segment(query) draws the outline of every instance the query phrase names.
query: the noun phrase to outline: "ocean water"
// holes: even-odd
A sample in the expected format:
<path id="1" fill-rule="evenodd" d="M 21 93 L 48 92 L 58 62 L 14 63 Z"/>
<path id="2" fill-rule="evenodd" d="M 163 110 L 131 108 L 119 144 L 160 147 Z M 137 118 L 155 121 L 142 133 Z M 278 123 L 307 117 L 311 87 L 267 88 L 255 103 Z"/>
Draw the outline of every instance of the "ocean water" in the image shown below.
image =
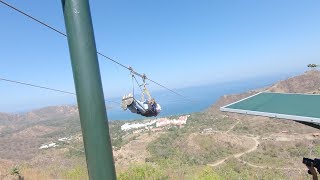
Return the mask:
<path id="1" fill-rule="evenodd" d="M 266 77 L 262 78 L 250 79 L 243 81 L 238 81 L 221 83 L 202 86 L 193 87 L 178 89 L 174 90 L 184 95 L 195 101 L 191 102 L 169 91 L 163 90 L 165 91 L 150 92 L 156 100 L 161 106 L 162 110 L 158 117 L 162 117 L 176 115 L 187 114 L 195 112 L 199 112 L 203 111 L 208 108 L 216 102 L 221 96 L 231 94 L 236 94 L 246 92 L 252 90 L 269 86 L 278 81 L 280 77 L 276 76 L 277 77 Z M 116 105 L 112 108 L 107 111 L 109 121 L 110 120 L 131 120 L 144 119 L 144 117 L 136 114 L 131 113 L 129 110 L 125 111 L 121 110 L 120 105 Z M 120 101 L 120 97 L 111 100 Z"/>

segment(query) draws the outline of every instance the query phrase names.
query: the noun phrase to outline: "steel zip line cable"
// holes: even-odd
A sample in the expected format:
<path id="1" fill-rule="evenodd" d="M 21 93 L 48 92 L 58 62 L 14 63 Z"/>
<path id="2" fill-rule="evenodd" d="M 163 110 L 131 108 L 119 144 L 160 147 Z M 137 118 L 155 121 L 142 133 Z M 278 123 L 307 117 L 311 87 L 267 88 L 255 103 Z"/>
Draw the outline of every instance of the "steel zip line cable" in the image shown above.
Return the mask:
<path id="1" fill-rule="evenodd" d="M 19 81 L 12 80 L 4 78 L 1 78 L 0 76 L 0 81 L 4 81 L 17 84 L 33 87 L 41 89 L 44 89 L 52 91 L 57 92 L 73 95 L 76 95 L 76 93 L 66 91 L 52 88 L 47 87 L 33 84 L 28 83 Z M 112 102 L 118 104 L 120 103 L 115 101 L 109 100 L 104 100 L 107 102 Z"/>
<path id="2" fill-rule="evenodd" d="M 2 0 L 0 0 L 1 3 L 12 9 L 29 18 L 50 29 L 63 36 L 67 37 L 67 35 L 61 31 L 49 25 L 26 13 L 13 6 Z M 146 76 L 135 71 L 130 67 L 128 67 L 113 59 L 99 52 L 97 52 L 97 54 L 123 67 L 130 71 L 134 74 L 137 75 L 142 78 L 142 77 Z M 159 83 L 147 77 L 146 78 L 146 79 L 163 88 L 177 95 L 186 99 L 186 100 L 194 102 L 194 100 L 190 99 L 190 98 L 179 93 L 166 87 L 167 86 L 162 85 Z"/>

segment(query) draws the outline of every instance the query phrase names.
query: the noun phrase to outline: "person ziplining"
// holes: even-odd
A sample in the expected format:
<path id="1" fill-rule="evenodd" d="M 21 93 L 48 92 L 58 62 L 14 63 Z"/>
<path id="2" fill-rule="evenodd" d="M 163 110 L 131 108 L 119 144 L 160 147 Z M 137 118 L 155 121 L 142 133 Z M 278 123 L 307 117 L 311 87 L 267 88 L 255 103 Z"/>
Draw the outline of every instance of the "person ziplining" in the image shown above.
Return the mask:
<path id="1" fill-rule="evenodd" d="M 129 69 L 131 69 L 131 73 L 133 86 L 133 92 L 123 96 L 122 99 L 121 106 L 123 110 L 127 110 L 128 109 L 133 113 L 139 114 L 143 116 L 148 117 L 157 116 L 160 112 L 161 110 L 161 106 L 156 102 L 154 98 L 152 98 L 146 86 L 146 76 L 144 75 L 142 76 L 143 82 L 144 83 L 140 86 L 143 86 L 141 97 L 141 101 L 137 100 L 134 96 L 134 84 L 133 80 L 135 77 L 132 68 Z M 145 99 L 145 93 L 148 97 L 148 99 Z M 139 82 L 136 79 L 137 83 Z"/>

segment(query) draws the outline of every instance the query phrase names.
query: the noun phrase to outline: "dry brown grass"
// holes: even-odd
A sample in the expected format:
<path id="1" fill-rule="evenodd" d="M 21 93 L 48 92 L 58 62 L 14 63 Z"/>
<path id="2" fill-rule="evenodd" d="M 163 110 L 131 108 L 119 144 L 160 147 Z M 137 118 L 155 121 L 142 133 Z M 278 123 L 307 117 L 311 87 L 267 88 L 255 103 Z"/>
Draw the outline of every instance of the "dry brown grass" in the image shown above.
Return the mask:
<path id="1" fill-rule="evenodd" d="M 116 165 L 116 167 L 121 169 L 126 168 L 132 164 L 139 163 L 143 163 L 145 162 L 145 158 L 149 156 L 149 152 L 146 149 L 147 145 L 152 141 L 158 137 L 161 133 L 153 133 L 149 135 L 148 133 L 146 133 L 142 134 L 136 135 L 135 139 L 133 139 L 128 143 L 122 147 L 118 150 L 114 151 L 114 157 Z"/>

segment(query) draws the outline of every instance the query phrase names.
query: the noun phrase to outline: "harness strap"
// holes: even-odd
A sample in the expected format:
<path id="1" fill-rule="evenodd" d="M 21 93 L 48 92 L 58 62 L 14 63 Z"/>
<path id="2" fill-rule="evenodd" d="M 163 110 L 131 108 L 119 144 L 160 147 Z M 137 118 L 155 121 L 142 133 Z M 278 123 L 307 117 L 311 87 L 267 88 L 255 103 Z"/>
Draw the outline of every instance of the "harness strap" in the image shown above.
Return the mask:
<path id="1" fill-rule="evenodd" d="M 132 68 L 133 67 L 129 67 L 130 71 L 131 69 L 132 85 L 133 97 L 135 97 L 134 86 L 134 78 L 139 87 L 141 91 L 141 101 L 144 102 L 145 100 L 145 94 L 147 95 L 148 99 L 148 101 L 151 101 L 152 98 L 150 93 L 146 86 L 147 85 L 146 80 L 147 78 L 145 74 L 144 73 L 142 77 L 143 83 L 142 85 L 139 85 L 139 83 L 136 78 L 134 74 L 134 72 Z M 143 89 L 140 87 L 143 86 Z"/>
<path id="2" fill-rule="evenodd" d="M 146 82 L 146 76 L 147 75 L 143 74 L 143 94 L 145 94 L 148 96 L 148 100 L 151 101 L 152 98 L 149 91 L 148 90 L 146 86 L 147 85 Z M 143 96 L 143 101 L 144 99 L 144 95 Z"/>

